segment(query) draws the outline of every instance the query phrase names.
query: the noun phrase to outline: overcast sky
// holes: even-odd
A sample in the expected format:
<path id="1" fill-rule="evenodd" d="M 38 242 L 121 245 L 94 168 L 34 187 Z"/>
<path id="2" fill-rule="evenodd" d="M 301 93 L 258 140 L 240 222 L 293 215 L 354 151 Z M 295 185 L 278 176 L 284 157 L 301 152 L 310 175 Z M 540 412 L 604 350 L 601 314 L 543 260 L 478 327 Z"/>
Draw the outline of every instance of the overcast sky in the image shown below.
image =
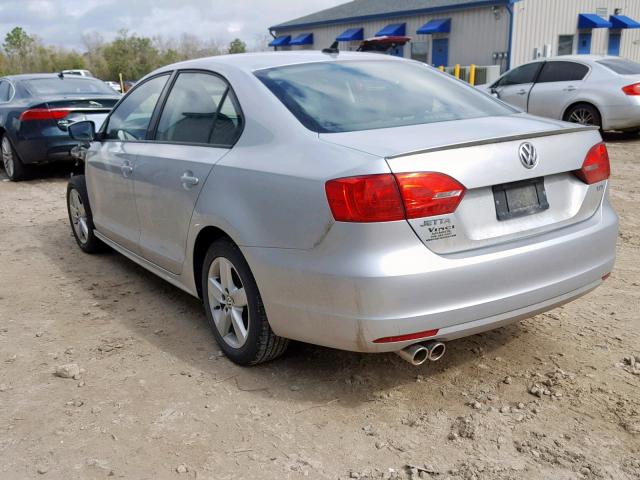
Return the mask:
<path id="1" fill-rule="evenodd" d="M 0 0 L 0 40 L 15 26 L 22 26 L 28 33 L 40 36 L 46 44 L 64 46 L 82 50 L 83 46 L 81 38 L 84 32 L 98 32 L 107 40 L 112 39 L 120 29 L 126 28 L 133 33 L 146 36 L 160 35 L 178 37 L 183 33 L 190 33 L 206 39 L 213 39 L 225 44 L 237 36 L 251 45 L 261 35 L 266 34 L 269 26 L 342 3 L 348 0 Z"/>

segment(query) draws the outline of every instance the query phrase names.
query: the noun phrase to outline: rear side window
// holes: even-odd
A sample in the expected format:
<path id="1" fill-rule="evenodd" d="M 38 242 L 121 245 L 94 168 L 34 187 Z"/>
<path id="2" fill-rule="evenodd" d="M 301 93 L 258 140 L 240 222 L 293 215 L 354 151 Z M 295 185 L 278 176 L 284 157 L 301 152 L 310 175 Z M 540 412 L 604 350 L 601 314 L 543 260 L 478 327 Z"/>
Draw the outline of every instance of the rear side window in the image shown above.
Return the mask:
<path id="1" fill-rule="evenodd" d="M 147 130 L 158 99 L 168 79 L 168 75 L 162 75 L 151 79 L 142 84 L 125 97 L 113 112 L 109 118 L 106 134 L 106 139 L 123 140 L 141 140 L 146 138 Z"/>
<path id="2" fill-rule="evenodd" d="M 561 61 L 550 61 L 545 64 L 537 81 L 539 83 L 544 83 L 570 81 L 578 81 L 584 79 L 590 69 L 586 66 L 578 63 Z"/>
<path id="3" fill-rule="evenodd" d="M 114 95 L 113 90 L 103 82 L 95 79 L 80 77 L 76 75 L 69 75 L 61 77 L 52 77 L 32 79 L 23 81 L 29 91 L 36 96 L 76 94 Z"/>
<path id="4" fill-rule="evenodd" d="M 0 102 L 7 102 L 10 100 L 12 93 L 12 87 L 10 83 L 8 81 L 4 80 L 0 80 Z"/>
<path id="5" fill-rule="evenodd" d="M 533 83 L 539 71 L 542 64 L 538 62 L 521 66 L 508 73 L 499 80 L 496 86 L 506 86 L 522 84 Z"/>
<path id="6" fill-rule="evenodd" d="M 186 143 L 230 145 L 234 143 L 238 131 L 241 125 L 239 113 L 230 97 L 232 94 L 227 83 L 221 78 L 213 74 L 193 72 L 185 72 L 179 74 L 168 97 L 159 122 L 155 140 Z"/>
<path id="7" fill-rule="evenodd" d="M 640 64 L 629 60 L 623 59 L 604 59 L 597 61 L 597 63 L 607 68 L 620 75 L 636 75 L 640 74 Z"/>

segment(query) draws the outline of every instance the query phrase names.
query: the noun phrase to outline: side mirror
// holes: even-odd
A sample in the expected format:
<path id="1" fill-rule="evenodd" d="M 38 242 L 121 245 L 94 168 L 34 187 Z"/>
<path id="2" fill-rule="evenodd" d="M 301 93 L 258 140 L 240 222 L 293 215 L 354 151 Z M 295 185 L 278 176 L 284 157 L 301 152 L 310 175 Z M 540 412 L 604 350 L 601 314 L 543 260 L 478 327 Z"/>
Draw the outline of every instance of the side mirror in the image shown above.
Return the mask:
<path id="1" fill-rule="evenodd" d="M 499 94 L 496 87 L 494 86 L 493 85 L 490 89 L 490 91 L 491 95 L 497 98 L 499 98 Z"/>
<path id="2" fill-rule="evenodd" d="M 95 138 L 95 122 L 88 120 L 80 121 L 73 123 L 68 126 L 68 132 L 71 138 L 75 140 L 88 143 L 93 141 Z"/>

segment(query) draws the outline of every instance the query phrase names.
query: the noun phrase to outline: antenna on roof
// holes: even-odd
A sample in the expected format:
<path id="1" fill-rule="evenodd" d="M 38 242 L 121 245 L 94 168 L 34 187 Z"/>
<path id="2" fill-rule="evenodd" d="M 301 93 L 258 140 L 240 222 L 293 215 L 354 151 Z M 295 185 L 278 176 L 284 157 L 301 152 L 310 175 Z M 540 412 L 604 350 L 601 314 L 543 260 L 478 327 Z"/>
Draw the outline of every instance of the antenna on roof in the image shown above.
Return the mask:
<path id="1" fill-rule="evenodd" d="M 63 79 L 64 78 L 64 74 L 62 71 L 57 74 L 60 79 Z"/>
<path id="2" fill-rule="evenodd" d="M 339 54 L 339 50 L 338 48 L 339 42 L 335 40 L 329 48 L 324 48 L 322 51 L 322 53 L 329 54 Z"/>

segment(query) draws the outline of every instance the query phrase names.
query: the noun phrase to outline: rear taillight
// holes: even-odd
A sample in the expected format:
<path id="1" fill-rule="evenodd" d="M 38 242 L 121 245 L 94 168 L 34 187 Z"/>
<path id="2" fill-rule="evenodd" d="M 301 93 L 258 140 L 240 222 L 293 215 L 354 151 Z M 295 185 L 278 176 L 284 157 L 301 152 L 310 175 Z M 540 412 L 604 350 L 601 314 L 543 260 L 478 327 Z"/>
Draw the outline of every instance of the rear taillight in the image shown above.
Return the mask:
<path id="1" fill-rule="evenodd" d="M 335 220 L 346 222 L 378 222 L 400 220 L 405 218 L 402 202 L 396 181 L 391 173 L 344 178 L 328 181 L 325 186 L 328 201 Z"/>
<path id="2" fill-rule="evenodd" d="M 453 213 L 460 203 L 465 192 L 465 187 L 449 176 L 439 173 L 403 173 L 395 175 L 399 185 L 406 213 L 408 219 L 419 218 Z"/>
<path id="3" fill-rule="evenodd" d="M 66 109 L 55 109 L 39 108 L 35 108 L 24 111 L 20 116 L 20 121 L 50 120 L 59 120 L 64 118 L 68 115 L 70 111 Z"/>
<path id="4" fill-rule="evenodd" d="M 422 173 L 382 174 L 342 178 L 328 181 L 325 186 L 329 206 L 336 221 L 351 222 L 379 222 L 418 218 L 453 213 L 462 199 L 465 189 L 459 182 L 444 174 L 430 172 Z"/>
<path id="5" fill-rule="evenodd" d="M 592 147 L 587 154 L 587 155 L 580 170 L 575 171 L 574 174 L 584 182 L 587 184 L 593 184 L 608 179 L 610 175 L 610 166 L 608 152 L 605 143 L 599 143 Z"/>
<path id="6" fill-rule="evenodd" d="M 627 95 L 632 96 L 640 96 L 640 83 L 636 83 L 636 84 L 629 85 L 622 88 L 623 92 Z"/>

